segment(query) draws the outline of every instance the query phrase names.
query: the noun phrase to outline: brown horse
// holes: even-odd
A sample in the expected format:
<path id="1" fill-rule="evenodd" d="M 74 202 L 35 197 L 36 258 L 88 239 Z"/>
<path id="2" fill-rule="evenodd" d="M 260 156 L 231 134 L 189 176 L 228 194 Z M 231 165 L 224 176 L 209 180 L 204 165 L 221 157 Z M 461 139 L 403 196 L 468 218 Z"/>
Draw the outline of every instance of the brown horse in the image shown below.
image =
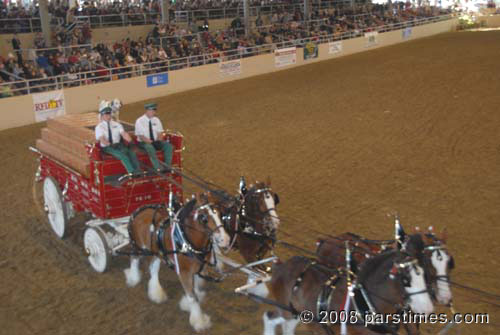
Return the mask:
<path id="1" fill-rule="evenodd" d="M 249 263 L 263 259 L 268 252 L 273 250 L 277 232 L 280 222 L 276 208 L 279 202 L 279 196 L 271 188 L 271 182 L 269 178 L 266 182 L 258 182 L 251 184 L 247 187 L 244 177 L 240 178 L 239 193 L 235 198 L 225 193 L 219 193 L 217 205 L 221 213 L 225 228 L 231 239 L 231 245 L 233 250 L 238 250 L 242 257 Z M 265 285 L 260 285 L 251 291 L 262 296 L 267 296 L 267 289 Z M 259 269 L 264 270 L 266 266 L 258 266 Z M 248 283 L 255 279 L 250 277 Z"/>
<path id="2" fill-rule="evenodd" d="M 348 233 L 318 241 L 316 253 L 318 257 L 319 262 L 333 267 L 342 266 L 345 262 L 345 249 L 344 245 L 345 241 L 349 241 L 353 246 L 353 258 L 358 263 L 362 263 L 364 260 L 385 250 L 396 248 L 398 244 L 404 248 L 407 252 L 418 259 L 420 266 L 424 268 L 425 274 L 426 282 L 433 298 L 439 303 L 443 305 L 447 305 L 452 301 L 452 296 L 449 284 L 449 274 L 454 267 L 454 261 L 446 246 L 446 234 L 444 231 L 440 239 L 433 233 L 431 228 L 425 233 L 417 229 L 414 234 L 406 235 L 397 218 L 396 221 L 396 240 L 369 240 L 352 233 Z"/>
<path id="3" fill-rule="evenodd" d="M 155 207 L 149 206 L 138 210 L 131 217 L 129 224 L 130 241 L 138 256 L 132 256 L 130 268 L 124 270 L 128 286 L 135 286 L 140 282 L 141 276 L 139 268 L 140 255 L 149 255 L 153 257 L 149 266 L 150 278 L 148 285 L 148 296 L 153 302 L 160 303 L 168 299 L 161 285 L 158 277 L 161 261 L 165 261 L 174 268 L 184 289 L 185 294 L 180 302 L 180 309 L 190 312 L 190 323 L 197 332 L 210 327 L 210 318 L 201 311 L 200 303 L 206 293 L 202 291 L 203 278 L 206 274 L 206 265 L 213 265 L 209 262 L 213 256 L 213 245 L 223 250 L 229 246 L 229 237 L 225 231 L 218 214 L 212 203 L 213 199 L 208 195 L 200 194 L 184 205 L 175 215 L 170 216 L 167 210 L 160 206 Z"/>
<path id="4" fill-rule="evenodd" d="M 397 334 L 396 324 L 390 323 L 368 324 L 368 329 L 364 328 L 363 316 L 368 323 L 367 315 L 372 312 L 399 315 L 410 308 L 415 312 L 428 314 L 433 311 L 433 305 L 425 285 L 423 270 L 417 265 L 417 260 L 398 250 L 394 250 L 379 254 L 366 260 L 352 283 L 353 297 L 349 299 L 349 280 L 347 276 L 348 270 L 341 268 L 334 269 L 323 266 L 308 258 L 296 256 L 283 263 L 278 263 L 273 266 L 270 290 L 274 298 L 279 305 L 274 311 L 265 313 L 263 317 L 264 323 L 264 335 L 274 335 L 276 326 L 281 324 L 284 335 L 293 335 L 296 327 L 300 321 L 296 317 L 304 311 L 311 311 L 313 316 L 313 325 L 318 326 L 324 321 L 329 321 L 323 327 L 331 334 L 331 326 L 337 328 L 341 326 L 339 321 L 330 323 L 330 311 L 348 311 L 347 318 L 352 324 L 348 322 L 349 334 L 370 334 L 376 332 Z M 349 311 L 356 311 L 357 324 L 355 319 L 351 318 Z M 418 334 L 417 330 L 409 334 Z M 353 308 L 349 307 L 351 300 Z"/>

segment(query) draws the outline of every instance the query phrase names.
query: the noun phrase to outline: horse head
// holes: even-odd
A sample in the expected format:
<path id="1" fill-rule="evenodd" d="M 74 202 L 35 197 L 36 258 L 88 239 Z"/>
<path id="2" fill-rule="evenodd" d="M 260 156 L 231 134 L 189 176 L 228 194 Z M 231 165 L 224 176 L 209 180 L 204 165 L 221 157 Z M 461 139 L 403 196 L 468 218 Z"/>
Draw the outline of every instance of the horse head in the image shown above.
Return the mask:
<path id="1" fill-rule="evenodd" d="M 228 248 L 230 244 L 230 240 L 229 236 L 225 230 L 217 210 L 213 204 L 215 199 L 209 194 L 202 193 L 195 195 L 197 206 L 193 212 L 193 222 L 196 224 L 201 226 L 203 231 L 208 230 L 209 234 L 213 241 L 219 248 L 224 249 Z"/>
<path id="2" fill-rule="evenodd" d="M 452 301 L 452 295 L 449 283 L 449 276 L 451 271 L 454 267 L 454 257 L 450 254 L 446 244 L 446 239 L 447 237 L 446 230 L 443 230 L 441 237 L 439 238 L 434 234 L 433 230 L 430 226 L 428 231 L 419 233 L 422 239 L 424 246 L 424 259 L 428 265 L 430 273 L 430 281 L 435 287 L 435 297 L 440 304 L 447 305 Z"/>
<path id="3" fill-rule="evenodd" d="M 265 182 L 257 182 L 246 189 L 246 183 L 240 182 L 240 192 L 242 199 L 242 216 L 251 221 L 251 223 L 259 223 L 254 227 L 260 233 L 268 234 L 276 232 L 280 224 L 280 220 L 275 207 L 279 204 L 279 196 L 271 188 L 271 183 L 269 179 Z"/>
<path id="4" fill-rule="evenodd" d="M 452 299 L 452 295 L 449 283 L 449 273 L 454 267 L 454 261 L 445 245 L 446 237 L 446 231 L 443 231 L 441 239 L 434 234 L 432 226 L 425 232 L 421 231 L 419 227 L 415 227 L 413 234 L 407 235 L 404 231 L 398 217 L 396 217 L 395 226 L 396 236 L 396 241 L 398 248 L 417 258 L 425 273 L 425 277 L 427 285 L 431 291 L 432 296 L 441 304 L 446 305 L 450 303 Z"/>
<path id="5" fill-rule="evenodd" d="M 377 312 L 385 311 L 379 306 L 386 305 L 389 309 L 399 305 L 408 306 L 416 313 L 430 314 L 434 308 L 432 301 L 426 286 L 423 269 L 418 264 L 418 259 L 396 250 L 392 250 L 368 259 L 364 262 L 359 273 L 358 280 L 368 292 L 377 292 L 372 298 L 376 305 L 379 305 Z"/>

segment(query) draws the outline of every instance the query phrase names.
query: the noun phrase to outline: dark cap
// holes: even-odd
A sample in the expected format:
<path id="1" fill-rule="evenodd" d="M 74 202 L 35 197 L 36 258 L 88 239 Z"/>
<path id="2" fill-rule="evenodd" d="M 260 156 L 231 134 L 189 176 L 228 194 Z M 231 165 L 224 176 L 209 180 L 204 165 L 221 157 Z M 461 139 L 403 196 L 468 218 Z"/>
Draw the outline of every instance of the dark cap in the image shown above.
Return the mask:
<path id="1" fill-rule="evenodd" d="M 112 109 L 109 107 L 105 107 L 103 108 L 98 112 L 102 115 L 105 114 L 110 114 L 112 113 Z"/>
<path id="2" fill-rule="evenodd" d="M 144 106 L 146 110 L 157 110 L 157 104 L 155 103 L 146 103 Z"/>

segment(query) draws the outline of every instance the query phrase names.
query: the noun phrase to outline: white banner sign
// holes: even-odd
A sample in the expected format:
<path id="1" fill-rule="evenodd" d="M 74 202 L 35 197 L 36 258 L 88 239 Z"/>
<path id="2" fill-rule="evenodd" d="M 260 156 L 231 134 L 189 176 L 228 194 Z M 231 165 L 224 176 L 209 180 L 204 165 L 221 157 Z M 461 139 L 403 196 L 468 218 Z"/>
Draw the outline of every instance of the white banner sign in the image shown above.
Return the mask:
<path id="1" fill-rule="evenodd" d="M 275 52 L 275 66 L 278 67 L 282 67 L 290 65 L 296 64 L 297 55 L 296 48 L 297 47 L 290 47 L 292 48 L 276 49 Z"/>
<path id="2" fill-rule="evenodd" d="M 412 34 L 412 29 L 413 28 L 409 27 L 402 30 L 402 36 L 403 40 L 406 40 L 410 38 Z"/>
<path id="3" fill-rule="evenodd" d="M 377 38 L 378 34 L 379 33 L 375 31 L 373 32 L 366 32 L 364 35 L 366 39 L 366 43 L 365 47 L 370 47 L 378 44 Z"/>
<path id="4" fill-rule="evenodd" d="M 242 71 L 241 66 L 241 60 L 239 59 L 237 60 L 225 62 L 220 63 L 220 73 L 223 75 L 230 75 L 228 76 L 241 74 Z"/>
<path id="5" fill-rule="evenodd" d="M 337 54 L 342 52 L 342 41 L 337 41 L 333 42 L 329 42 L 329 54 Z"/>
<path id="6" fill-rule="evenodd" d="M 63 90 L 59 90 L 43 93 L 33 94 L 33 102 L 35 117 L 36 122 L 41 122 L 59 116 L 65 115 L 65 105 L 64 94 Z"/>

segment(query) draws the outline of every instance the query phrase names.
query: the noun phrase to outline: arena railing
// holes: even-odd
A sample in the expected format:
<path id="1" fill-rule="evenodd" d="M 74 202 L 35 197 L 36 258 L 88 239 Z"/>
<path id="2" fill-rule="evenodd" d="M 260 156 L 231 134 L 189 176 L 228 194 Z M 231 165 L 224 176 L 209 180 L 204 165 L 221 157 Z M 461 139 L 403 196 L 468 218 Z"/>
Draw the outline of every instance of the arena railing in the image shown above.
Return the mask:
<path id="1" fill-rule="evenodd" d="M 0 34 L 26 33 L 41 32 L 41 22 L 40 18 L 13 18 L 11 19 L 0 19 Z M 61 25 L 63 22 L 62 18 L 52 17 L 50 24 L 54 27 Z"/>
<path id="2" fill-rule="evenodd" d="M 66 57 L 70 56 L 73 51 L 88 52 L 93 48 L 92 44 L 79 44 L 77 45 L 63 46 L 47 48 L 31 48 L 21 49 L 23 59 L 27 59 L 33 61 L 35 61 L 34 57 L 41 53 L 48 53 L 53 54 L 56 52 L 60 53 Z"/>
<path id="3" fill-rule="evenodd" d="M 88 23 L 91 28 L 99 28 L 113 26 L 143 25 L 154 24 L 158 22 L 161 17 L 161 13 L 153 12 L 149 13 L 128 13 L 105 15 L 79 16 L 75 16 L 76 21 L 81 24 Z"/>
<path id="4" fill-rule="evenodd" d="M 56 76 L 44 79 L 23 80 L 0 84 L 0 95 L 4 86 L 8 85 L 12 93 L 17 95 L 43 92 L 49 90 L 61 89 L 65 87 L 72 87 L 147 75 L 151 74 L 168 72 L 186 68 L 240 59 L 274 52 L 274 50 L 290 47 L 302 47 L 307 43 L 312 42 L 320 44 L 359 37 L 363 36 L 367 32 L 385 32 L 443 21 L 451 19 L 454 15 L 443 15 L 439 16 L 418 19 L 397 23 L 346 32 L 339 34 L 319 35 L 293 40 L 285 40 L 275 43 L 240 49 L 235 49 L 224 51 L 214 51 L 209 53 L 174 59 L 165 59 L 160 61 L 142 64 L 134 64 L 113 68 L 103 68 L 91 71 Z"/>
<path id="5" fill-rule="evenodd" d="M 152 12 L 150 13 L 115 14 L 109 15 L 81 16 L 75 16 L 76 20 L 81 23 L 89 23 L 92 28 L 97 28 L 113 26 L 141 25 L 154 24 L 160 21 L 161 13 Z M 229 19 L 244 16 L 244 11 L 242 6 L 237 7 L 227 7 L 207 9 L 187 10 L 170 10 L 170 18 L 176 23 L 183 23 L 194 22 L 201 20 Z M 274 13 L 303 11 L 303 3 L 290 4 L 284 3 L 276 3 L 274 4 L 268 4 L 260 6 L 254 6 L 250 7 L 250 16 L 255 17 L 259 15 L 273 15 Z M 339 4 L 351 4 L 351 0 L 332 0 L 311 4 L 313 10 L 320 10 L 332 8 Z"/>

